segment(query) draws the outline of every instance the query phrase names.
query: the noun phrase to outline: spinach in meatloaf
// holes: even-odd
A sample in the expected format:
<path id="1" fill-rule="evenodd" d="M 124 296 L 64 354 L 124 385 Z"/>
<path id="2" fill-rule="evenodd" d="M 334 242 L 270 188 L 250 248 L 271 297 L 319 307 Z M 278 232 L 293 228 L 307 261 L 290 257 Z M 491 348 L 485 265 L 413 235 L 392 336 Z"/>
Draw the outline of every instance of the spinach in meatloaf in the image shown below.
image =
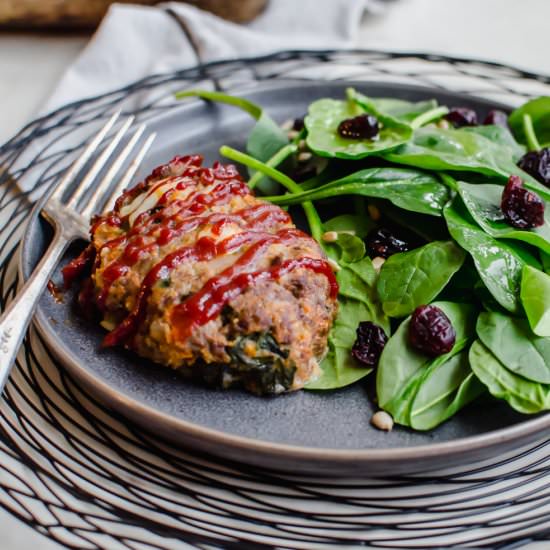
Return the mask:
<path id="1" fill-rule="evenodd" d="M 92 251 L 95 259 L 87 287 L 87 297 L 100 310 L 103 326 L 109 331 L 104 340 L 104 346 L 123 346 L 157 363 L 179 370 L 182 374 L 222 388 L 239 385 L 256 394 L 272 394 L 299 389 L 319 375 L 319 362 L 327 350 L 327 338 L 337 310 L 337 284 L 324 252 L 313 238 L 296 228 L 285 210 L 256 197 L 232 165 L 214 164 L 212 168 L 203 168 L 201 156 L 178 157 L 158 168 L 143 182 L 126 192 L 117 200 L 114 210 L 96 218 L 91 227 Z"/>

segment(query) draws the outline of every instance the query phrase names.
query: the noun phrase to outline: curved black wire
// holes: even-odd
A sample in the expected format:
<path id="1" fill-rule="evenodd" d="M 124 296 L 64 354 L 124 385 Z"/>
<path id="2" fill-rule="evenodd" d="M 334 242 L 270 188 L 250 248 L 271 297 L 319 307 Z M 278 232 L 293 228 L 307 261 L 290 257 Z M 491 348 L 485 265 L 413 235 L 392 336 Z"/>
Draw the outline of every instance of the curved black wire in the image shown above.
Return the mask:
<path id="1" fill-rule="evenodd" d="M 480 465 L 415 476 L 354 480 L 300 477 L 242 465 L 172 447 L 104 407 L 61 368 L 38 335 L 31 331 L 24 343 L 0 407 L 0 505 L 39 532 L 72 548 L 105 548 L 115 543 L 121 548 L 176 548 L 178 543 L 199 548 L 331 548 L 362 545 L 383 548 L 431 548 L 450 547 L 458 539 L 461 547 L 513 548 L 530 541 L 550 539 L 550 440 Z M 277 80 L 304 78 L 309 69 L 324 69 L 318 78 L 330 78 L 330 69 L 338 69 L 338 79 L 346 79 L 344 67 L 353 66 L 350 78 L 401 79 L 433 87 L 446 88 L 438 80 L 448 74 L 475 77 L 480 87 L 469 84 L 464 93 L 488 91 L 480 83 L 492 85 L 489 93 L 526 98 L 525 82 L 550 85 L 550 78 L 496 63 L 429 54 L 358 51 L 290 51 L 248 59 L 215 62 L 167 74 L 153 75 L 112 92 L 69 104 L 30 123 L 0 149 L 0 306 L 3 310 L 17 289 L 17 245 L 36 192 L 52 184 L 85 144 L 102 120 L 118 107 L 143 121 L 178 106 L 172 97 L 175 90 L 205 83 L 222 90 Z M 411 61 L 420 66 L 400 71 L 395 64 Z"/>

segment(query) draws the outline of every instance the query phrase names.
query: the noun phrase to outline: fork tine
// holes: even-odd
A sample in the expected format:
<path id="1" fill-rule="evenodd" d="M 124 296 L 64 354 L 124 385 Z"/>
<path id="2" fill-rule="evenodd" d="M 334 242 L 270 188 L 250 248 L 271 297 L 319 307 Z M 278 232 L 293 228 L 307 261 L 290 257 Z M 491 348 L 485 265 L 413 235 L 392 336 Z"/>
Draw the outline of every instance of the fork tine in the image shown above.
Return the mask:
<path id="1" fill-rule="evenodd" d="M 116 175 L 129 155 L 132 151 L 146 128 L 144 123 L 137 128 L 124 148 L 111 165 L 108 171 L 100 183 L 95 188 L 87 204 L 81 214 L 87 221 L 97 209 L 98 204 L 106 194 Z"/>
<path id="2" fill-rule="evenodd" d="M 113 152 L 120 142 L 135 118 L 134 116 L 130 116 L 123 124 L 114 137 L 105 148 L 96 160 L 91 168 L 81 180 L 67 203 L 67 207 L 75 209 L 78 203 L 97 175 L 104 166 Z"/>
<path id="3" fill-rule="evenodd" d="M 74 180 L 86 163 L 115 123 L 122 112 L 118 109 L 111 117 L 80 155 L 65 174 L 51 196 L 54 199 L 61 200 L 62 196 L 67 188 Z"/>
<path id="4" fill-rule="evenodd" d="M 152 132 L 148 137 L 135 157 L 130 164 L 126 172 L 114 188 L 103 210 L 105 212 L 112 209 L 117 198 L 124 189 L 128 187 L 137 170 L 140 166 L 142 161 L 153 142 L 156 137 L 156 133 Z"/>

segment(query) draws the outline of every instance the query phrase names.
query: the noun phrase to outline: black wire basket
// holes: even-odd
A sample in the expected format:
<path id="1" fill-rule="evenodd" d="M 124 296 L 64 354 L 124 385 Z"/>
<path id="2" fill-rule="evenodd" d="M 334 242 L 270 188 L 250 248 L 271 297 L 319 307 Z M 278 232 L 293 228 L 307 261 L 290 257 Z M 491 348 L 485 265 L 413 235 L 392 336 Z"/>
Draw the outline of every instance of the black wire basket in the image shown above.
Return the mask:
<path id="1" fill-rule="evenodd" d="M 141 432 L 139 428 L 105 408 L 81 389 L 60 366 L 32 328 L 23 344 L 0 407 L 0 504 L 27 524 L 69 548 L 329 548 L 365 546 L 387 548 L 514 547 L 533 540 L 550 541 L 550 440 L 477 465 L 423 475 L 387 479 L 359 480 L 302 478 L 218 460 L 178 449 Z M 550 95 L 550 78 L 499 64 L 433 55 L 359 51 L 292 51 L 258 58 L 218 62 L 147 78 L 111 93 L 70 104 L 29 124 L 0 149 L 0 300 L 3 309 L 16 292 L 18 244 L 34 201 L 68 167 L 104 119 L 117 108 L 144 121 L 177 107 L 172 94 L 179 89 L 209 85 L 224 91 L 252 89 L 260 83 L 300 79 L 359 80 L 383 82 L 404 82 L 479 96 L 514 105 L 534 95 Z"/>

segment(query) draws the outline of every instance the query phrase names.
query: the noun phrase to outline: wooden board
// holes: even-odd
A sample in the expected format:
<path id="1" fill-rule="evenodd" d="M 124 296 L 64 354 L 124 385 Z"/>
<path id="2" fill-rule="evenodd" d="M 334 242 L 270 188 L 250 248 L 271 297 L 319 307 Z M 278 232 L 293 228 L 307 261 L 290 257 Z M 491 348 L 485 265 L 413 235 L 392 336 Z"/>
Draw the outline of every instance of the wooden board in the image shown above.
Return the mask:
<path id="1" fill-rule="evenodd" d="M 112 0 L 0 0 L 0 26 L 14 28 L 88 28 L 96 26 L 105 14 Z M 226 19 L 236 22 L 244 22 L 249 21 L 258 15 L 264 8 L 268 0 L 186 0 L 191 4 L 214 13 Z M 146 5 L 158 4 L 160 0 L 118 0 L 118 3 L 128 3 Z"/>

